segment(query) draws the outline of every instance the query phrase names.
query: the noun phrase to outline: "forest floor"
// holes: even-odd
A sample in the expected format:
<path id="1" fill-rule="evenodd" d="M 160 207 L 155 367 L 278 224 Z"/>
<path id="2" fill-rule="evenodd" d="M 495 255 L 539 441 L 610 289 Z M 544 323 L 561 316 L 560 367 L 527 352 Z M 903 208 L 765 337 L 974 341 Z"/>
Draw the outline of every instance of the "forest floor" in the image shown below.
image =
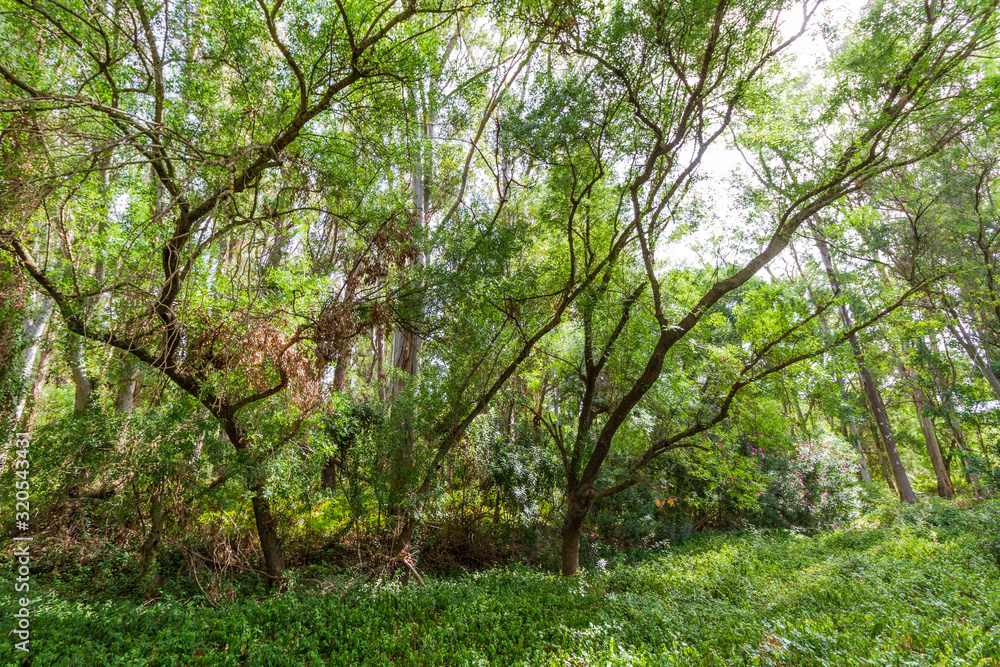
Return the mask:
<path id="1" fill-rule="evenodd" d="M 32 591 L 31 654 L 13 650 L 13 640 L 0 644 L 0 664 L 73 665 L 486 665 L 873 665 L 1000 666 L 1000 568 L 986 540 L 991 513 L 985 504 L 967 511 L 945 502 L 925 502 L 919 507 L 884 506 L 847 529 L 808 537 L 788 532 L 703 533 L 683 544 L 629 560 L 610 558 L 608 563 L 571 579 L 520 566 L 450 577 L 426 577 L 426 585 L 364 584 L 343 578 L 319 583 L 301 579 L 283 594 L 251 596 L 213 607 L 202 598 L 165 596 L 153 603 L 111 595 L 83 596 L 66 587 L 38 581 Z M 0 596 L 0 613 L 8 625 L 15 611 L 15 594 Z M 0 587 L 14 591 L 13 575 L 3 574 Z"/>

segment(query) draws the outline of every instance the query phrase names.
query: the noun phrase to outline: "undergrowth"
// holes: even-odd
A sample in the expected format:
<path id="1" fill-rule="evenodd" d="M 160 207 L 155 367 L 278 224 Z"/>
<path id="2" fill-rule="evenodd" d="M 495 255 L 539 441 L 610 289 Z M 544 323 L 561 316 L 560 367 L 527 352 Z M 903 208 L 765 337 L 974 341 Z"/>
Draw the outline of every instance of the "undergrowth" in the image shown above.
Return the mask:
<path id="1" fill-rule="evenodd" d="M 792 532 L 705 533 L 639 562 L 610 555 L 605 564 L 569 580 L 522 565 L 453 577 L 426 577 L 426 586 L 354 581 L 342 576 L 321 581 L 300 580 L 290 591 L 213 608 L 198 596 L 166 595 L 152 605 L 111 599 L 87 602 L 42 587 L 33 603 L 31 655 L 17 655 L 10 642 L 0 645 L 0 663 L 43 665 L 585 665 L 943 665 L 1000 666 L 1000 568 L 992 557 L 985 531 L 998 512 L 986 503 L 965 511 L 950 503 L 931 501 L 914 508 L 883 502 L 850 528 L 808 537 Z M 14 610 L 13 595 L 3 596 L 0 611 L 8 623 Z M 14 590 L 8 574 L 0 585 Z"/>

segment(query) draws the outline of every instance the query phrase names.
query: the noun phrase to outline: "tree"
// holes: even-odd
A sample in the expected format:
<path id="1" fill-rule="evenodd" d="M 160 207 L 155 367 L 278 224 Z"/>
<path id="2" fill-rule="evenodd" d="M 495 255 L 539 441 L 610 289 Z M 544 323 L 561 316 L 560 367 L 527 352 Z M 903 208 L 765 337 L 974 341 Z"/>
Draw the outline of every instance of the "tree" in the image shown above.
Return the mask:
<path id="1" fill-rule="evenodd" d="M 910 164 L 941 149 L 980 114 L 975 77 L 970 76 L 968 58 L 989 45 L 994 5 L 974 5 L 960 8 L 916 7 L 905 5 L 871 6 L 856 38 L 838 62 L 840 79 L 824 112 L 818 115 L 821 122 L 838 118 L 839 126 L 820 141 L 816 128 L 794 125 L 796 149 L 762 140 L 773 135 L 774 115 L 757 112 L 750 123 L 757 134 L 758 173 L 769 187 L 771 225 L 752 256 L 710 286 L 677 317 L 666 308 L 665 291 L 656 269 L 655 249 L 668 217 L 658 217 L 671 203 L 653 186 L 647 193 L 641 180 L 629 187 L 633 218 L 659 332 L 635 378 L 600 426 L 582 471 L 570 490 L 563 530 L 563 573 L 577 572 L 580 528 L 593 502 L 635 482 L 633 477 L 603 489 L 594 487 L 613 447 L 615 437 L 659 378 L 667 356 L 721 299 L 744 284 L 787 246 L 795 231 L 822 210 L 858 189 L 870 177 Z M 662 51 L 667 66 L 653 79 L 659 87 L 674 81 L 677 91 L 725 90 L 724 84 L 734 84 L 720 115 L 725 128 L 760 68 L 774 53 L 776 36 L 762 16 L 755 13 L 757 33 L 749 30 L 741 7 L 724 3 L 676 11 L 707 12 L 709 28 L 692 42 L 695 66 L 681 66 L 674 58 L 676 41 L 664 34 L 629 35 L 650 50 L 638 59 L 632 53 L 620 55 L 631 62 L 612 61 L 604 67 L 624 86 L 627 100 L 654 147 L 639 173 L 652 175 L 659 164 L 674 166 L 675 152 L 665 149 L 664 112 L 674 112 L 685 118 L 680 109 L 704 109 L 699 99 L 690 107 L 668 105 L 634 93 L 641 81 L 628 67 L 633 63 L 647 68 Z M 758 366 L 787 333 L 758 349 L 715 409 L 697 417 L 689 427 L 655 441 L 637 461 L 636 469 L 721 420 L 741 387 L 792 362 L 790 358 Z M 906 143 L 905 137 L 917 134 L 935 137 L 930 142 Z M 697 138 L 711 137 L 703 116 L 698 127 Z M 730 53 L 739 47 L 755 49 L 755 58 Z M 734 60 L 747 69 L 740 74 L 726 70 Z M 666 30 L 683 24 L 664 21 Z M 988 113 L 997 105 L 993 99 L 985 107 Z M 689 71 L 700 78 L 688 81 Z"/>
<path id="2" fill-rule="evenodd" d="M 268 400 L 293 387 L 303 411 L 316 399 L 303 342 L 325 335 L 305 313 L 320 308 L 327 285 L 295 279 L 277 270 L 286 232 L 295 225 L 324 225 L 324 201 L 314 179 L 345 137 L 336 128 L 351 125 L 351 107 L 362 108 L 367 95 L 388 80 L 413 74 L 406 61 L 422 31 L 406 27 L 418 15 L 436 16 L 436 25 L 448 23 L 457 10 L 443 4 L 386 3 L 374 14 L 367 3 L 337 4 L 335 9 L 298 5 L 180 3 L 155 7 L 138 0 L 96 7 L 86 3 L 7 3 L 4 7 L 5 54 L 0 69 L 5 110 L 16 120 L 5 137 L 20 144 L 18 159 L 34 161 L 34 171 L 4 184 L 19 205 L 5 207 L 1 243 L 40 290 L 52 299 L 67 329 L 75 335 L 125 352 L 198 400 L 221 424 L 237 456 L 251 500 L 268 576 L 279 578 L 285 566 L 261 464 L 276 445 L 256 441 L 254 421 L 265 418 Z M 42 242 L 50 232 L 62 243 L 54 253 Z M 93 309 L 97 298 L 108 300 L 106 312 Z"/>

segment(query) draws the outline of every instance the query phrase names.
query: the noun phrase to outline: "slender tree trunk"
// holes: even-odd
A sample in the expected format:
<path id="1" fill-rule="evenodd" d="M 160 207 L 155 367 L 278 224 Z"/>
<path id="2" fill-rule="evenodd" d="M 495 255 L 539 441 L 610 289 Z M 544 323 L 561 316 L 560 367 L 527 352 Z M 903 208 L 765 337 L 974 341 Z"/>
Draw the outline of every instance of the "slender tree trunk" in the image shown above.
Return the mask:
<path id="1" fill-rule="evenodd" d="M 966 456 L 967 449 L 965 434 L 949 391 L 949 385 L 933 363 L 929 365 L 935 384 L 936 392 L 945 411 L 945 420 L 951 430 L 956 452 L 959 458 L 960 464 L 967 481 L 979 497 L 989 497 L 982 485 L 978 475 L 970 470 Z M 938 344 L 936 336 L 932 334 L 929 338 L 931 351 L 938 356 L 942 352 Z"/>
<path id="2" fill-rule="evenodd" d="M 898 492 L 903 501 L 913 503 L 918 501 L 913 491 L 899 455 L 881 395 L 868 369 L 863 350 L 856 334 L 850 334 L 849 339 L 850 345 L 859 369 L 862 385 L 887 454 Z M 839 282 L 830 255 L 828 246 L 822 238 L 817 238 L 817 246 L 835 294 L 840 292 Z M 840 312 L 843 323 L 846 328 L 853 328 L 853 321 L 845 305 L 841 305 Z"/>
<path id="3" fill-rule="evenodd" d="M 846 420 L 848 431 L 848 440 L 855 449 L 859 457 L 859 476 L 863 484 L 872 484 L 872 478 L 861 443 L 860 436 L 852 416 Z"/>
<path id="4" fill-rule="evenodd" d="M 35 368 L 42 342 L 42 335 L 50 319 L 54 303 L 51 299 L 44 299 L 40 305 L 34 317 L 24 323 L 23 339 L 28 344 L 22 355 L 21 365 L 23 376 L 34 385 L 35 374 Z M 27 403 L 30 391 L 26 387 L 15 409 L 14 418 L 15 423 L 19 423 Z"/>
<path id="5" fill-rule="evenodd" d="M 39 358 L 32 383 L 26 396 L 26 401 L 20 416 L 18 427 L 19 432 L 28 432 L 33 412 L 47 380 L 49 363 L 54 352 L 51 342 L 47 342 Z"/>
<path id="6" fill-rule="evenodd" d="M 259 468 L 260 464 L 251 454 L 250 458 L 258 468 L 250 471 L 247 483 L 250 491 L 254 494 L 251 501 L 259 542 L 264 560 L 266 572 L 273 582 L 280 584 L 285 567 L 281 541 L 277 532 L 277 527 L 268 500 L 264 495 L 264 478 Z M 241 427 L 231 418 L 223 422 L 228 438 L 238 452 L 246 452 L 249 444 Z"/>
<path id="7" fill-rule="evenodd" d="M 346 379 L 351 353 L 350 345 L 348 348 L 341 353 L 336 364 L 334 378 L 334 389 L 339 392 L 344 390 L 346 386 Z"/>
<path id="8" fill-rule="evenodd" d="M 420 121 L 419 131 L 411 146 L 411 185 L 415 218 L 421 233 L 429 226 L 431 212 L 427 181 L 433 172 L 433 144 L 435 139 L 436 115 L 428 96 L 420 83 L 419 93 L 410 88 L 410 100 Z M 414 451 L 417 439 L 412 415 L 403 417 L 403 434 L 393 453 L 390 492 L 389 514 L 400 518 L 395 541 L 394 557 L 401 558 L 409 550 L 415 528 L 413 517 L 403 506 L 414 463 Z M 390 391 L 390 399 L 395 400 L 419 372 L 423 338 L 416 330 L 425 315 L 422 300 L 418 293 L 412 306 L 412 321 L 396 329 L 393 339 L 391 364 L 399 371 Z M 418 250 L 415 264 L 418 270 L 426 265 L 427 258 L 423 250 Z M 406 570 L 403 577 L 409 577 Z"/>
<path id="9" fill-rule="evenodd" d="M 378 393 L 379 399 L 383 402 L 387 400 L 387 379 L 384 367 L 384 331 L 382 325 L 380 324 L 376 326 L 374 341 L 374 351 Z"/>
<path id="10" fill-rule="evenodd" d="M 945 301 L 944 305 L 946 312 L 952 317 L 953 322 L 947 326 L 952 335 L 960 344 L 976 367 L 987 381 L 997 399 L 1000 399 L 1000 381 L 995 374 L 989 361 L 979 349 L 972 337 L 962 324 L 957 310 Z"/>
<path id="11" fill-rule="evenodd" d="M 870 428 L 870 432 L 874 446 L 875 452 L 879 462 L 882 477 L 893 494 L 898 493 L 893 479 L 893 475 L 876 425 L 873 420 L 869 423 Z M 865 400 L 865 407 L 868 408 L 867 398 Z M 869 415 L 871 413 L 869 408 Z"/>
<path id="12" fill-rule="evenodd" d="M 44 375 L 47 359 L 45 354 L 38 360 L 38 355 L 43 339 L 42 334 L 49 320 L 54 302 L 46 298 L 40 305 L 34 317 L 25 321 L 23 328 L 23 340 L 28 343 L 21 356 L 20 369 L 22 380 L 21 395 L 14 408 L 13 423 L 17 432 L 26 432 L 27 417 L 26 406 L 33 407 L 36 387 L 39 374 Z M 0 448 L 0 472 L 5 470 L 10 448 L 14 442 L 10 437 Z M 36 359 L 39 363 L 36 371 Z M 29 382 L 31 386 L 23 386 Z"/>
<path id="13" fill-rule="evenodd" d="M 141 576 L 145 577 L 148 573 L 151 562 L 158 549 L 163 530 L 165 512 L 158 492 L 155 492 L 150 504 L 150 526 L 149 531 L 140 551 L 140 560 Z"/>
<path id="14" fill-rule="evenodd" d="M 151 599 L 157 597 L 162 583 L 162 578 L 158 572 L 151 577 L 149 576 L 162 538 L 165 515 L 163 504 L 158 491 L 155 491 L 150 504 L 150 528 L 140 550 L 140 578 L 143 582 L 146 597 Z"/>
<path id="15" fill-rule="evenodd" d="M 954 488 L 947 471 L 940 448 L 932 419 L 924 414 L 928 402 L 922 391 L 916 384 L 916 373 L 900 364 L 900 370 L 903 375 L 910 378 L 912 399 L 918 420 L 920 424 L 928 453 L 936 478 L 938 496 L 951 499 L 954 495 Z"/>

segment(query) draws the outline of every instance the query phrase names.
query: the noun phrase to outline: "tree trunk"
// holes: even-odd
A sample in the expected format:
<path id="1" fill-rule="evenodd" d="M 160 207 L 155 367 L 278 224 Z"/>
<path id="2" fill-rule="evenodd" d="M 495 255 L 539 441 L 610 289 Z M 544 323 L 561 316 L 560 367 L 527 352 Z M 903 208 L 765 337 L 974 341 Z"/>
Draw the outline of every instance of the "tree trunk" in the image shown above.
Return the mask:
<path id="1" fill-rule="evenodd" d="M 35 392 L 39 384 L 39 375 L 44 376 L 50 351 L 48 348 L 38 357 L 43 338 L 42 334 L 48 322 L 54 303 L 51 299 L 44 299 L 34 317 L 24 322 L 23 331 L 23 340 L 28 344 L 21 356 L 22 394 L 14 408 L 13 423 L 17 433 L 27 432 L 27 417 L 37 397 Z M 12 438 L 0 447 L 0 472 L 5 470 Z M 25 381 L 31 382 L 30 387 L 23 386 Z"/>
<path id="2" fill-rule="evenodd" d="M 860 436 L 855 423 L 853 417 L 848 417 L 845 421 L 848 428 L 848 439 L 856 451 L 859 457 L 859 476 L 863 484 L 872 484 L 872 478 L 869 470 L 862 446 Z"/>
<path id="3" fill-rule="evenodd" d="M 144 579 L 148 573 L 150 564 L 157 551 L 162 534 L 165 514 L 158 494 L 155 493 L 150 505 L 150 528 L 147 537 L 142 546 L 140 552 L 141 575 Z"/>
<path id="4" fill-rule="evenodd" d="M 134 407 L 134 396 L 137 382 L 138 372 L 138 366 L 130 357 L 126 357 L 123 361 L 123 376 L 120 383 L 114 406 L 115 411 L 121 414 L 127 414 L 131 413 Z"/>
<path id="5" fill-rule="evenodd" d="M 967 481 L 973 489 L 977 496 L 985 498 L 989 495 L 982 485 L 978 475 L 970 470 L 965 454 L 967 450 L 964 430 L 962 429 L 960 421 L 949 391 L 948 384 L 938 371 L 934 364 L 929 365 L 936 386 L 936 390 L 940 401 L 945 410 L 945 419 L 951 431 L 956 450 L 962 469 Z M 941 350 L 938 344 L 936 336 L 932 334 L 929 338 L 931 351 L 935 354 L 941 354 Z"/>
<path id="6" fill-rule="evenodd" d="M 917 498 L 911 487 L 907 474 L 900 458 L 888 420 L 884 404 L 879 391 L 865 364 L 864 357 L 860 353 L 860 346 L 858 346 L 855 353 L 858 362 L 863 385 L 868 396 L 874 419 L 883 442 L 899 495 L 903 501 L 913 503 L 917 502 Z M 856 336 L 852 336 L 852 343 L 857 344 Z"/>
<path id="7" fill-rule="evenodd" d="M 37 367 L 35 371 L 33 381 L 25 398 L 25 403 L 20 416 L 18 427 L 18 432 L 29 432 L 32 413 L 44 387 L 47 379 L 49 363 L 54 351 L 52 344 L 47 344 L 39 357 Z"/>
<path id="8" fill-rule="evenodd" d="M 281 542 L 278 536 L 275 523 L 271 511 L 269 501 L 262 495 L 263 489 L 258 487 L 252 500 L 252 506 L 260 544 L 264 559 L 266 572 L 271 578 L 273 583 L 279 583 L 285 568 Z"/>
<path id="9" fill-rule="evenodd" d="M 580 540 L 581 536 L 582 519 L 578 521 L 568 522 L 564 524 L 562 532 L 562 543 L 561 556 L 562 572 L 563 576 L 575 576 L 579 571 Z"/>
<path id="10" fill-rule="evenodd" d="M 836 371 L 834 378 L 839 390 L 841 401 L 838 412 L 845 432 L 845 436 L 855 449 L 859 457 L 859 474 L 863 484 L 872 484 L 872 478 L 862 446 L 855 419 L 848 407 L 848 393 L 844 379 Z M 804 281 L 810 300 L 816 305 L 816 300 L 808 283 L 805 272 L 799 262 L 794 243 L 790 243 L 789 247 L 798 270 Z M 825 315 L 821 314 L 819 320 L 825 341 L 829 342 L 831 338 L 829 329 Z"/>
<path id="11" fill-rule="evenodd" d="M 849 341 L 858 366 L 863 388 L 868 399 L 871 410 L 886 452 L 900 498 L 906 502 L 913 503 L 917 501 L 900 458 L 881 395 L 867 367 L 862 347 L 856 334 L 850 334 Z M 822 238 L 817 238 L 817 246 L 826 269 L 831 286 L 835 293 L 840 293 L 840 287 L 827 244 Z M 841 305 L 840 312 L 843 325 L 849 329 L 853 327 L 853 321 L 845 305 Z"/>
<path id="12" fill-rule="evenodd" d="M 945 302 L 944 306 L 949 315 L 953 318 L 954 322 L 948 325 L 949 330 L 966 352 L 969 358 L 987 381 L 997 399 L 1000 399 L 1000 380 L 996 376 L 989 361 L 977 347 L 974 341 L 962 324 L 956 309 Z"/>
<path id="13" fill-rule="evenodd" d="M 910 378 L 912 399 L 921 428 L 930 460 L 936 476 L 938 495 L 943 498 L 952 498 L 954 494 L 954 488 L 947 471 L 937 438 L 932 419 L 924 414 L 928 402 L 924 394 L 916 384 L 916 373 L 900 364 L 900 369 L 902 373 Z"/>
<path id="14" fill-rule="evenodd" d="M 581 533 L 582 526 L 593 500 L 594 494 L 593 488 L 589 485 L 581 485 L 573 492 L 569 494 L 569 501 L 565 519 L 562 528 L 562 542 L 561 555 L 563 576 L 575 576 L 580 570 L 579 564 Z"/>
<path id="15" fill-rule="evenodd" d="M 879 463 L 882 476 L 893 494 L 897 494 L 897 490 L 893 480 L 893 475 L 886 455 L 881 440 L 878 429 L 873 420 L 870 424 L 870 429 L 872 440 Z M 867 408 L 867 398 L 865 404 Z"/>
<path id="16" fill-rule="evenodd" d="M 35 363 L 39 353 L 42 339 L 42 334 L 49 320 L 55 302 L 50 299 L 44 299 L 34 317 L 24 323 L 23 340 L 28 344 L 22 355 L 22 372 L 25 379 L 33 380 L 35 373 Z M 15 409 L 15 423 L 19 423 L 28 398 L 28 391 L 25 391 Z"/>
<path id="17" fill-rule="evenodd" d="M 932 419 L 921 414 L 919 419 L 930 459 L 936 476 L 938 495 L 943 498 L 952 498 L 954 494 L 954 488 L 949 476 L 936 435 Z M 923 409 L 923 405 L 915 398 L 914 403 L 919 415 Z"/>
<path id="18" fill-rule="evenodd" d="M 93 385 L 86 368 L 83 341 L 83 337 L 73 333 L 68 333 L 69 339 L 67 360 L 75 387 L 74 412 L 78 414 L 85 412 L 90 404 L 93 391 Z"/>

